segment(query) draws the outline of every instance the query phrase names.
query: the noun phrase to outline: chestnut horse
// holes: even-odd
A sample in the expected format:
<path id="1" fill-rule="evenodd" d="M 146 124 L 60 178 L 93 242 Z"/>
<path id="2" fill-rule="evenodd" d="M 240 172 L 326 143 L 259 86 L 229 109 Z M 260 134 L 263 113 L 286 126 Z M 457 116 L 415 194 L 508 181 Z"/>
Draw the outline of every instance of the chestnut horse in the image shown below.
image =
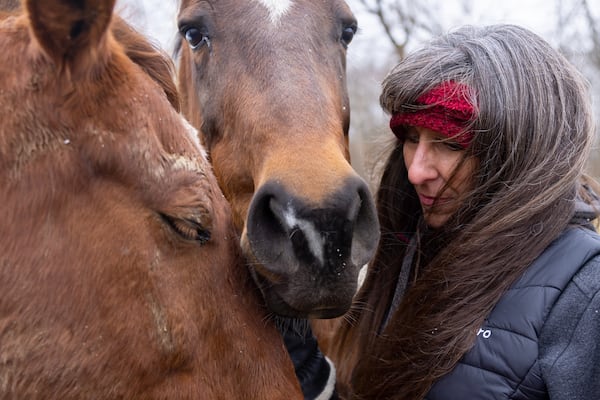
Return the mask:
<path id="1" fill-rule="evenodd" d="M 232 206 L 235 224 L 241 236 L 241 245 L 255 279 L 269 308 L 276 314 L 290 317 L 331 318 L 343 314 L 349 307 L 356 289 L 358 270 L 371 259 L 379 237 L 379 228 L 373 201 L 367 185 L 350 166 L 348 146 L 349 109 L 345 68 L 347 47 L 356 31 L 356 20 L 344 0 L 181 0 L 178 15 L 179 42 L 175 52 L 184 115 L 199 129 L 221 188 Z"/>
<path id="2" fill-rule="evenodd" d="M 178 102 L 169 62 L 113 15 L 114 0 L 26 0 L 22 10 L 0 19 L 0 238 L 0 398 L 45 399 L 302 399 L 302 393 L 279 333 L 266 316 L 261 297 L 242 260 L 229 207 L 220 190 L 194 130 L 172 106 Z"/>

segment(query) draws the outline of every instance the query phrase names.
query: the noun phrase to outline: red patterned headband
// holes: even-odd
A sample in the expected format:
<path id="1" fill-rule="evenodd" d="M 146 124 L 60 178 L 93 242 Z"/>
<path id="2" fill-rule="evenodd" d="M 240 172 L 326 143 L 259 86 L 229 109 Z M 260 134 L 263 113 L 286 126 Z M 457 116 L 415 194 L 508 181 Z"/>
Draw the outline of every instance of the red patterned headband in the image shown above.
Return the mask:
<path id="1" fill-rule="evenodd" d="M 429 107 L 412 112 L 402 112 L 394 114 L 390 121 L 390 127 L 393 132 L 400 140 L 404 140 L 404 131 L 403 126 L 414 126 L 431 129 L 457 141 L 463 148 L 467 148 L 471 142 L 473 137 L 472 132 L 466 130 L 467 125 L 475 113 L 474 107 L 468 99 L 469 93 L 469 87 L 452 81 L 448 81 L 440 84 L 417 98 L 417 104 Z"/>

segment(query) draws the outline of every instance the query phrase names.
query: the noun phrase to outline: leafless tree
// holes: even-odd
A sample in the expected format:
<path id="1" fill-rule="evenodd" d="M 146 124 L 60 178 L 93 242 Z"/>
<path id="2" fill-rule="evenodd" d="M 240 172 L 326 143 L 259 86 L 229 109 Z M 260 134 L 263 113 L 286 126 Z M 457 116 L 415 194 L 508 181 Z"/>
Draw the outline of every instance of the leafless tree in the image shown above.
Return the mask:
<path id="1" fill-rule="evenodd" d="M 591 11 L 589 0 L 582 0 L 582 9 L 586 20 L 588 24 L 591 38 L 592 46 L 589 55 L 590 60 L 595 66 L 600 71 L 600 20 L 595 19 Z"/>
<path id="2" fill-rule="evenodd" d="M 557 45 L 561 52 L 575 64 L 588 79 L 590 83 L 592 96 L 596 104 L 600 103 L 600 15 L 594 15 L 591 0 L 556 0 L 556 8 L 557 22 L 556 29 Z M 592 152 L 588 168 L 589 172 L 596 178 L 600 178 L 600 148 L 597 135 L 596 146 Z M 600 107 L 594 107 L 597 126 L 600 127 Z"/>
<path id="3" fill-rule="evenodd" d="M 391 43 L 397 54 L 398 59 L 404 58 L 407 45 L 413 40 L 438 34 L 442 32 L 442 27 L 434 12 L 434 8 L 431 1 L 427 2 L 410 0 L 384 1 L 386 0 L 358 0 L 368 12 L 376 16 L 387 38 Z"/>

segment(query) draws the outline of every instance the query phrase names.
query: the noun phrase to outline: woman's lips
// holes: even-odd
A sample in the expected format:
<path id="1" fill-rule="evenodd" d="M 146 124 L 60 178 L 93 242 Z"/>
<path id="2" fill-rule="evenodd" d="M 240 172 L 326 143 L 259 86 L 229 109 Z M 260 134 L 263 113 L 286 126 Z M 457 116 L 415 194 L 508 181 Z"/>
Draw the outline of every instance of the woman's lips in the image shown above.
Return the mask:
<path id="1" fill-rule="evenodd" d="M 427 196 L 422 194 L 418 194 L 421 205 L 426 207 L 430 207 L 434 204 L 435 200 L 435 197 Z"/>
<path id="2" fill-rule="evenodd" d="M 429 196 L 422 194 L 418 194 L 421 205 L 425 207 L 431 207 L 435 204 L 437 205 L 441 205 L 450 201 L 451 199 L 452 198 L 444 197 L 440 198 L 436 200 L 436 197 Z"/>

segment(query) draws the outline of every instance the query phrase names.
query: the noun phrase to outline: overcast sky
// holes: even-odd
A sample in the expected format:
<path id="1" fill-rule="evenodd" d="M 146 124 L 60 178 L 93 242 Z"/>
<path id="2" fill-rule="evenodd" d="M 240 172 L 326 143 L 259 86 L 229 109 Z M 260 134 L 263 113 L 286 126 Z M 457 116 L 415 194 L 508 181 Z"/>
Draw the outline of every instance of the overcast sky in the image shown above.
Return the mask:
<path id="1" fill-rule="evenodd" d="M 552 32 L 556 26 L 555 13 L 556 2 L 545 0 L 481 0 L 473 1 L 472 9 L 468 15 L 463 11 L 460 0 L 428 0 L 439 5 L 440 15 L 444 16 L 441 22 L 446 29 L 467 23 L 484 24 L 502 22 L 509 22 L 523 25 L 533 30 L 550 41 Z M 141 30 L 167 48 L 172 45 L 172 40 L 175 33 L 175 1 L 161 0 L 118 0 L 117 7 L 124 16 L 135 24 Z M 377 39 L 380 32 L 373 16 L 364 12 L 359 0 L 348 0 L 349 4 L 357 16 L 361 30 L 352 46 L 350 56 L 355 57 L 359 55 L 361 49 L 367 47 L 371 49 L 380 45 L 388 45 Z M 594 0 L 595 5 L 600 9 L 600 1 Z"/>
<path id="2" fill-rule="evenodd" d="M 558 4 L 576 4 L 579 0 L 416 0 L 428 4 L 432 4 L 432 8 L 439 10 L 438 22 L 445 31 L 464 24 L 515 23 L 529 28 L 556 46 L 559 41 L 557 32 L 565 36 L 570 30 L 558 30 L 557 11 Z M 176 8 L 177 0 L 117 0 L 117 10 L 127 19 L 170 54 L 176 34 Z M 390 43 L 383 37 L 380 26 L 373 15 L 366 12 L 359 0 L 346 0 L 358 18 L 360 29 L 349 49 L 348 56 L 348 71 L 351 76 L 354 69 L 359 70 L 363 67 L 378 63 L 390 67 L 395 60 L 389 62 L 389 57 L 392 53 Z M 600 0 L 589 0 L 589 4 L 596 19 L 600 21 Z M 411 46 L 421 46 L 419 41 L 411 41 Z M 464 9 L 463 3 L 471 4 L 469 10 Z M 381 76 L 373 76 L 372 79 L 379 80 Z M 574 45 L 581 46 L 578 40 Z M 357 74 L 363 74 L 358 70 Z"/>

